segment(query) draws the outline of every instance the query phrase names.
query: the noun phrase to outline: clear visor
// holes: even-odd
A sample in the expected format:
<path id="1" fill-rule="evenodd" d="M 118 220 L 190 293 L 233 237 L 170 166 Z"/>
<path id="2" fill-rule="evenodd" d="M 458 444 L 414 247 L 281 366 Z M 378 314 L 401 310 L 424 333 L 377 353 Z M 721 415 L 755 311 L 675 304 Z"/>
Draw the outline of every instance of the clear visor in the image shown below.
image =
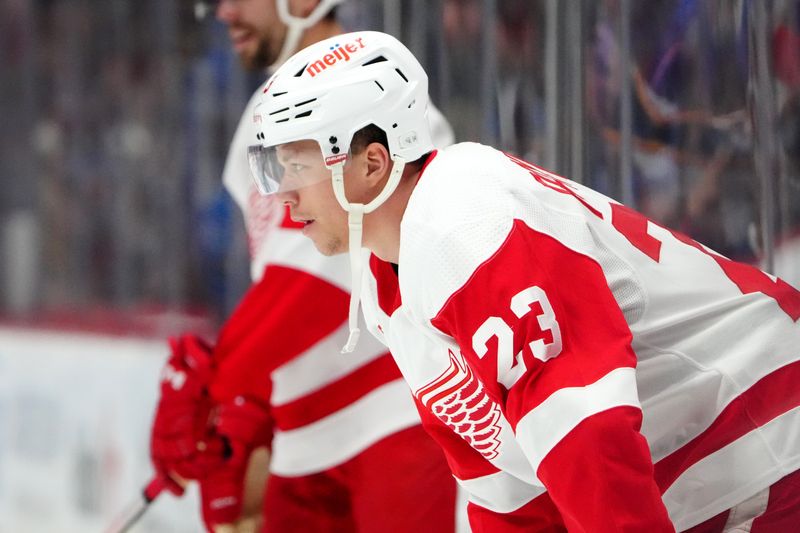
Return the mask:
<path id="1" fill-rule="evenodd" d="M 330 170 L 326 167 L 321 150 L 317 142 L 313 140 L 302 140 L 275 146 L 265 147 L 257 145 L 248 147 L 248 160 L 251 172 L 261 195 L 267 195 L 295 190 L 309 186 L 331 178 Z"/>

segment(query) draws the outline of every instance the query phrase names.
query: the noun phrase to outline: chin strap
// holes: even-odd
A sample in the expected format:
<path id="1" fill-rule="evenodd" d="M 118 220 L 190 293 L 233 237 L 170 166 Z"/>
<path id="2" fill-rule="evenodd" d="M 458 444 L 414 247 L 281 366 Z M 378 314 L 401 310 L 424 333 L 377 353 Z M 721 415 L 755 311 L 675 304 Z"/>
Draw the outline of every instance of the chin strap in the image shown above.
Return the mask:
<path id="1" fill-rule="evenodd" d="M 395 157 L 388 181 L 378 196 L 367 204 L 351 203 L 347 201 L 344 188 L 344 161 L 336 164 L 331 168 L 334 193 L 341 207 L 348 212 L 349 242 L 349 252 L 352 284 L 349 308 L 349 336 L 346 344 L 342 349 L 341 353 L 351 353 L 356 347 L 360 334 L 360 329 L 358 325 L 358 315 L 362 285 L 363 263 L 362 237 L 363 233 L 363 215 L 373 211 L 385 202 L 388 197 L 394 192 L 400 181 L 406 161 L 400 157 Z"/>
<path id="2" fill-rule="evenodd" d="M 349 241 L 349 252 L 351 272 L 351 298 L 349 304 L 349 336 L 346 344 L 342 349 L 342 353 L 351 353 L 355 348 L 359 339 L 360 333 L 358 322 L 361 287 L 361 281 L 363 273 L 363 260 L 362 241 L 364 204 L 351 204 L 348 213 Z"/>
<path id="3" fill-rule="evenodd" d="M 280 54 L 273 64 L 269 66 L 269 71 L 273 72 L 291 57 L 297 49 L 299 42 L 304 31 L 318 23 L 321 19 L 327 15 L 331 9 L 342 0 L 322 0 L 312 12 L 306 17 L 297 17 L 290 14 L 288 4 L 288 0 L 277 0 L 276 5 L 279 17 L 283 23 L 287 26 L 287 33 Z"/>

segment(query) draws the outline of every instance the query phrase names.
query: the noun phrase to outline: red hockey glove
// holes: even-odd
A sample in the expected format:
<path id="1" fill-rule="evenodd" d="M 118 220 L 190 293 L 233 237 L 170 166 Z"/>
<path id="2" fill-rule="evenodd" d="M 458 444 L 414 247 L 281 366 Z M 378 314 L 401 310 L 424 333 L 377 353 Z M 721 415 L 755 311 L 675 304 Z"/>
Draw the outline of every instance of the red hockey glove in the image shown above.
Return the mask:
<path id="1" fill-rule="evenodd" d="M 245 475 L 252 450 L 261 446 L 268 446 L 272 435 L 272 422 L 268 407 L 256 401 L 240 396 L 233 400 L 216 408 L 212 423 L 215 432 L 223 442 L 225 461 L 217 467 L 210 469 L 200 480 L 201 498 L 203 518 L 207 528 L 212 532 L 215 525 L 233 523 L 239 519 L 242 509 Z"/>
<path id="2" fill-rule="evenodd" d="M 156 471 L 167 483 L 167 489 L 178 496 L 184 489 L 170 477 L 175 474 L 186 479 L 197 479 L 206 469 L 214 451 L 208 448 L 208 420 L 211 407 L 207 387 L 213 373 L 212 348 L 198 337 L 190 334 L 169 340 L 172 353 L 161 373 L 160 398 L 155 415 L 151 435 L 151 458 Z M 221 449 L 216 454 L 221 457 Z"/>

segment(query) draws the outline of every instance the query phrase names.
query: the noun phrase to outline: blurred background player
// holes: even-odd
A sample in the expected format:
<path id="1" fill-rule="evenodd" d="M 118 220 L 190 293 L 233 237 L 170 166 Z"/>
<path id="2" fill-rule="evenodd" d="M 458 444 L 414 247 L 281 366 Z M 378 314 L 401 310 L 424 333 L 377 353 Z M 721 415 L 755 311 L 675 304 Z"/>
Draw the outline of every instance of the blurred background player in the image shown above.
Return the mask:
<path id="1" fill-rule="evenodd" d="M 158 473 L 170 482 L 170 491 L 181 495 L 183 479 L 199 480 L 204 521 L 211 530 L 316 531 L 453 531 L 455 527 L 455 485 L 442 454 L 421 427 L 415 405 L 389 353 L 373 339 L 364 339 L 355 353 L 344 355 L 338 353 L 346 338 L 349 274 L 346 258 L 324 258 L 301 233 L 302 224 L 293 222 L 280 204 L 257 194 L 249 173 L 246 151 L 257 135 L 251 119 L 255 94 L 242 116 L 226 160 L 222 181 L 243 212 L 248 235 L 253 284 L 222 328 L 215 345 L 207 344 L 194 334 L 171 340 L 172 354 L 162 374 L 161 396 L 152 429 L 151 456 Z M 226 0 L 195 5 L 199 17 L 213 12 L 227 27 L 231 43 L 245 68 L 267 72 L 283 63 L 296 50 L 343 32 L 333 13 L 341 0 Z M 440 145 L 453 143 L 452 130 L 437 110 L 431 110 L 431 126 Z"/>

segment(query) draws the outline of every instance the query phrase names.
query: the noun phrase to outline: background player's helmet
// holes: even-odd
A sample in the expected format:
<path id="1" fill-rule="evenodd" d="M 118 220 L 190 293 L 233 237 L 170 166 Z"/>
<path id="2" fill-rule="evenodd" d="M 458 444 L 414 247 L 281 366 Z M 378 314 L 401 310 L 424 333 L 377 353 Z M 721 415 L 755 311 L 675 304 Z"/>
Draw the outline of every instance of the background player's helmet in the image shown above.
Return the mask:
<path id="1" fill-rule="evenodd" d="M 348 213 L 350 224 L 350 254 L 353 277 L 350 323 L 351 337 L 345 350 L 350 352 L 358 336 L 357 317 L 361 269 L 361 217 L 377 208 L 395 191 L 406 162 L 416 160 L 434 149 L 427 117 L 428 102 L 427 75 L 413 54 L 393 36 L 379 32 L 356 32 L 333 37 L 306 48 L 288 60 L 264 85 L 254 113 L 258 144 L 250 147 L 248 154 L 252 170 L 260 191 L 267 195 L 290 185 L 282 183 L 283 171 L 278 162 L 277 147 L 290 142 L 312 140 L 318 144 L 326 165 L 331 171 L 334 191 L 340 204 Z M 347 160 L 353 135 L 371 123 L 385 132 L 393 165 L 389 180 L 381 193 L 367 204 L 353 204 L 347 200 L 344 188 L 343 167 Z"/>

